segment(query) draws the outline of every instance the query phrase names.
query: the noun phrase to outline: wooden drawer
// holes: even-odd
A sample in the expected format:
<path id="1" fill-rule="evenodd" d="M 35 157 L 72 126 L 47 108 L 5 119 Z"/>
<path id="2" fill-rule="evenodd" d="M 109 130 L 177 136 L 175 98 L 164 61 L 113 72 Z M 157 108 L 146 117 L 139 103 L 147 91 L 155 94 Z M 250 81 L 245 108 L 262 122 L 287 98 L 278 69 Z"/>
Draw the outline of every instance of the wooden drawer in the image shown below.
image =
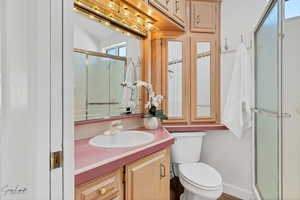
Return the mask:
<path id="1" fill-rule="evenodd" d="M 120 169 L 108 175 L 77 186 L 76 187 L 76 200 L 122 200 L 122 192 L 123 194 L 122 187 L 122 176 L 121 169 Z"/>

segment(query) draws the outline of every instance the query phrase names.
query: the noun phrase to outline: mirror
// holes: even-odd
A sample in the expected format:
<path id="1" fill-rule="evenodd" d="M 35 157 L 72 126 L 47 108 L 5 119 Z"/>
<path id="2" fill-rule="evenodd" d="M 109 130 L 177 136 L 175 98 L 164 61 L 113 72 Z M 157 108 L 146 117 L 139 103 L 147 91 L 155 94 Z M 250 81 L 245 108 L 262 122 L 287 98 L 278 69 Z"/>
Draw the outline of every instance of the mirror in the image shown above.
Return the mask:
<path id="1" fill-rule="evenodd" d="M 168 52 L 168 61 L 167 66 L 168 66 L 167 70 L 168 78 L 168 94 L 167 92 L 168 98 L 168 106 L 167 113 L 169 118 L 182 118 L 183 116 L 183 111 L 182 107 L 183 103 L 183 96 L 182 92 L 183 84 L 183 56 L 182 52 L 183 42 L 181 41 L 176 41 L 168 40 L 167 44 Z"/>
<path id="2" fill-rule="evenodd" d="M 131 37 L 106 26 L 85 16 L 75 13 L 74 36 L 74 90 L 74 95 L 75 99 L 74 106 L 74 115 L 75 121 L 83 121 L 88 120 L 103 119 L 112 117 L 116 117 L 127 114 L 135 114 L 141 112 L 140 105 L 140 94 L 132 94 L 132 91 L 128 88 L 121 86 L 124 81 L 129 82 L 133 82 L 140 79 L 141 65 L 141 41 L 131 35 Z M 140 91 L 134 91 L 137 93 Z"/>
<path id="3" fill-rule="evenodd" d="M 196 45 L 197 56 L 196 59 L 197 59 L 196 64 L 197 78 L 196 82 L 197 86 L 197 108 L 196 114 L 197 112 L 197 117 L 210 117 L 211 115 L 211 43 L 209 42 L 197 42 Z"/>

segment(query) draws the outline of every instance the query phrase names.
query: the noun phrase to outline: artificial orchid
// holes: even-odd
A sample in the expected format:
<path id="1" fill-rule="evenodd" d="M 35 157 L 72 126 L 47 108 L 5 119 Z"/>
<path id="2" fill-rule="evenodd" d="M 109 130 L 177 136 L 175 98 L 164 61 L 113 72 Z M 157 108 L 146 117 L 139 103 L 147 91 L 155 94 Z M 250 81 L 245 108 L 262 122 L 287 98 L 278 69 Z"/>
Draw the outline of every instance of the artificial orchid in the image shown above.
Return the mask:
<path id="1" fill-rule="evenodd" d="M 164 120 L 168 119 L 167 118 L 167 116 L 163 114 L 163 111 L 161 110 L 157 110 L 157 108 L 161 105 L 163 98 L 163 96 L 161 95 L 155 95 L 155 93 L 154 91 L 151 83 L 147 83 L 143 81 L 139 80 L 135 82 L 134 82 L 133 86 L 134 85 L 137 87 L 145 87 L 147 90 L 148 97 L 148 101 L 145 105 L 145 108 L 149 110 L 149 114 L 148 114 L 143 117 L 158 117 Z"/>

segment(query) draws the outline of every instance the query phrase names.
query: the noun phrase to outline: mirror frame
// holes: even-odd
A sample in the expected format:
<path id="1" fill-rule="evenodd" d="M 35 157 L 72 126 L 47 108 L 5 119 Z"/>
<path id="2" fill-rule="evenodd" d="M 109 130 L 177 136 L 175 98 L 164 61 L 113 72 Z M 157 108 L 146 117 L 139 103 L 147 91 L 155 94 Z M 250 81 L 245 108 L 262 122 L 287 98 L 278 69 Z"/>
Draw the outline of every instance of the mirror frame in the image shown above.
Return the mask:
<path id="1" fill-rule="evenodd" d="M 90 124 L 102 122 L 112 121 L 133 118 L 142 118 L 144 114 L 144 104 L 146 96 L 146 95 L 143 90 L 140 96 L 140 102 L 141 102 L 139 110 L 140 112 L 132 114 L 120 114 L 120 116 L 111 116 L 108 118 L 91 119 L 89 120 L 74 121 L 75 126 Z M 110 58 L 114 58 L 125 61 L 125 64 L 127 64 L 127 59 L 124 57 L 110 55 L 97 52 L 75 48 L 74 47 L 73 52 L 81 53 L 86 55 L 99 56 Z M 144 57 L 145 53 L 144 50 L 144 46 L 149 45 L 143 41 L 148 41 L 146 40 L 140 40 L 142 49 L 141 50 L 141 57 L 142 55 L 141 61 L 142 59 L 141 66 L 141 71 L 140 78 L 141 80 L 145 80 L 146 75 L 144 74 L 146 73 L 144 68 L 145 64 L 145 60 Z"/>

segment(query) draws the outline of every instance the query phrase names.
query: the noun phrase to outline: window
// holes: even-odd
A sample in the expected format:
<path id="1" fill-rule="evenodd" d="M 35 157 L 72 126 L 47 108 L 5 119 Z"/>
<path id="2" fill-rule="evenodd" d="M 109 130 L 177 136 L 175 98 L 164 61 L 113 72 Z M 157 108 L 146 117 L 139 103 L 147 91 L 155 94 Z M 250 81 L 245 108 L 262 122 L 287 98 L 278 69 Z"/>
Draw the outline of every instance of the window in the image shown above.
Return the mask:
<path id="1" fill-rule="evenodd" d="M 118 54 L 118 52 L 116 48 L 114 48 L 106 50 L 106 54 L 114 55 L 117 56 Z"/>
<path id="2" fill-rule="evenodd" d="M 106 54 L 108 54 L 116 56 L 126 57 L 127 55 L 127 48 L 126 43 L 120 43 L 120 44 L 109 46 L 111 47 L 107 47 L 103 49 Z"/>
<path id="3" fill-rule="evenodd" d="M 286 0 L 285 7 L 285 18 L 287 19 L 295 17 L 300 16 L 300 1 L 298 0 Z"/>

